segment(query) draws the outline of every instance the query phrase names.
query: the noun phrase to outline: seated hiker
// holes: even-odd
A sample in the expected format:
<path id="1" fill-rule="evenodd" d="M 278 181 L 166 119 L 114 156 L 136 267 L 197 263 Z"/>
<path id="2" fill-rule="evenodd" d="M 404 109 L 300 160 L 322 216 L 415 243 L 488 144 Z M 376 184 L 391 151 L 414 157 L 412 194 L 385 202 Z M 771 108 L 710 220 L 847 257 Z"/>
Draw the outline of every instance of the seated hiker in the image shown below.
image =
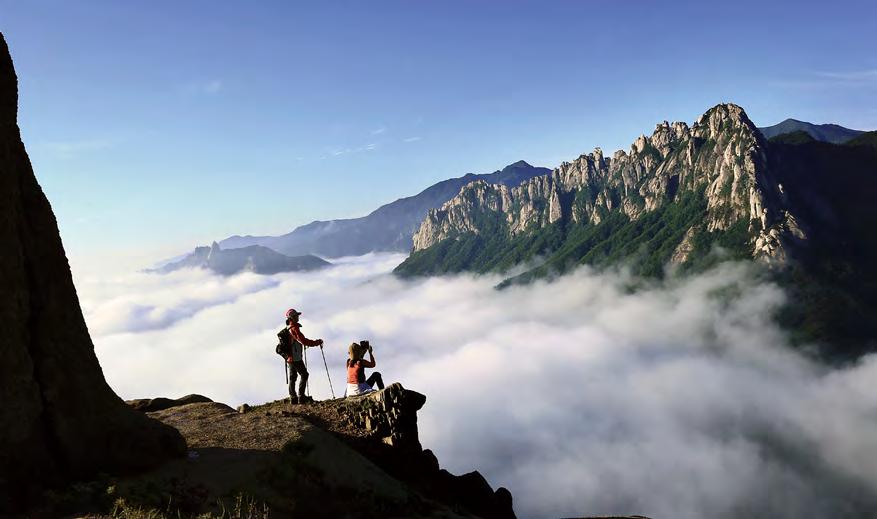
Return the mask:
<path id="1" fill-rule="evenodd" d="M 305 394 L 309 374 L 303 359 L 303 347 L 323 346 L 323 339 L 310 340 L 302 334 L 299 318 L 302 313 L 290 308 L 286 313 L 286 323 L 287 327 L 277 334 L 281 343 L 289 353 L 286 358 L 289 375 L 289 387 L 290 400 L 291 404 L 304 403 L 310 399 Z M 297 396 L 295 390 L 295 383 L 300 374 L 300 379 Z"/>
<path id="2" fill-rule="evenodd" d="M 366 379 L 365 377 L 364 368 L 374 368 L 376 364 L 374 357 L 372 348 L 368 341 L 364 340 L 360 344 L 352 343 L 349 348 L 349 357 L 346 362 L 347 370 L 347 396 L 352 396 L 374 391 L 374 386 L 377 385 L 378 389 L 385 389 L 381 376 L 379 372 L 374 372 Z M 367 351 L 371 360 L 364 360 L 364 356 Z"/>

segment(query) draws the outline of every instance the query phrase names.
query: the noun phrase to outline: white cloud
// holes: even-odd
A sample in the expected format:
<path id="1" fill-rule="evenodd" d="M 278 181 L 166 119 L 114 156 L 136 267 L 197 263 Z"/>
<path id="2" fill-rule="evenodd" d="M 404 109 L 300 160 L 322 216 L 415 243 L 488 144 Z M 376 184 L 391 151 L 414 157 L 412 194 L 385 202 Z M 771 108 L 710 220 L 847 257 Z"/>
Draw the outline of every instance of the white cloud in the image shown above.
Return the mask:
<path id="1" fill-rule="evenodd" d="M 91 139 L 42 142 L 40 146 L 48 150 L 52 153 L 62 158 L 71 158 L 81 154 L 86 153 L 105 150 L 115 145 L 116 141 L 106 138 L 95 138 Z"/>
<path id="2" fill-rule="evenodd" d="M 373 151 L 378 147 L 378 143 L 369 143 L 369 144 L 361 146 L 354 148 L 339 148 L 331 151 L 332 156 L 337 156 L 368 151 Z"/>
<path id="3" fill-rule="evenodd" d="M 419 424 L 423 445 L 435 450 L 443 466 L 458 473 L 478 468 L 493 484 L 511 488 L 519 517 L 538 517 L 637 513 L 654 517 L 693 518 L 866 516 L 877 503 L 877 397 L 872 388 L 877 369 L 875 355 L 843 371 L 825 369 L 790 351 L 769 317 L 785 297 L 774 285 L 756 283 L 744 265 L 727 265 L 697 278 L 645 284 L 636 293 L 629 290 L 634 281 L 625 273 L 597 274 L 584 269 L 556 281 L 498 291 L 492 288 L 499 278 L 462 276 L 403 281 L 386 274 L 404 257 L 396 254 L 341 259 L 339 266 L 319 272 L 261 277 L 246 275 L 223 279 L 195 270 L 168 277 L 128 276 L 111 281 L 76 280 L 107 381 L 125 398 L 202 393 L 233 405 L 277 399 L 285 394 L 282 360 L 273 353 L 276 330 L 283 326 L 283 312 L 291 305 L 303 312 L 304 333 L 310 337 L 322 337 L 335 388 L 344 388 L 343 361 L 349 341 L 370 337 L 385 381 L 397 381 L 428 396 Z M 311 390 L 319 399 L 328 397 L 329 389 L 318 352 L 311 351 Z"/>
<path id="4" fill-rule="evenodd" d="M 275 287 L 281 282 L 272 278 L 249 273 L 227 278 L 216 276 L 206 270 L 195 269 L 186 271 L 179 271 L 164 275 L 140 273 L 120 278 L 98 277 L 86 281 L 90 285 L 81 302 L 84 311 L 95 317 L 89 320 L 90 331 L 98 336 L 120 332 L 137 332 L 167 328 L 182 320 L 190 318 L 207 308 L 234 303 L 239 298 L 247 294 Z"/>
<path id="5" fill-rule="evenodd" d="M 387 130 L 386 126 L 382 126 L 380 127 L 375 129 L 371 131 L 372 136 L 373 135 L 379 135 L 384 134 Z"/>
<path id="6" fill-rule="evenodd" d="M 223 82 L 221 80 L 216 79 L 208 81 L 204 84 L 203 89 L 205 93 L 212 94 L 217 93 L 221 90 L 223 86 Z"/>
<path id="7" fill-rule="evenodd" d="M 829 79 L 845 82 L 866 82 L 877 81 L 877 69 L 866 69 L 864 70 L 837 72 L 818 72 L 816 75 Z"/>
<path id="8" fill-rule="evenodd" d="M 414 137 L 410 137 L 403 139 L 403 142 L 409 143 L 414 142 L 421 140 L 421 137 L 417 136 L 412 136 Z"/>
<path id="9" fill-rule="evenodd" d="M 773 79 L 768 81 L 770 85 L 782 88 L 802 89 L 807 90 L 846 87 L 867 87 L 877 84 L 877 69 L 864 69 L 853 71 L 819 71 L 808 73 L 796 78 Z"/>
<path id="10" fill-rule="evenodd" d="M 213 95 L 218 93 L 224 89 L 224 81 L 220 79 L 209 79 L 205 80 L 193 81 L 183 86 L 183 91 L 189 94 Z"/>

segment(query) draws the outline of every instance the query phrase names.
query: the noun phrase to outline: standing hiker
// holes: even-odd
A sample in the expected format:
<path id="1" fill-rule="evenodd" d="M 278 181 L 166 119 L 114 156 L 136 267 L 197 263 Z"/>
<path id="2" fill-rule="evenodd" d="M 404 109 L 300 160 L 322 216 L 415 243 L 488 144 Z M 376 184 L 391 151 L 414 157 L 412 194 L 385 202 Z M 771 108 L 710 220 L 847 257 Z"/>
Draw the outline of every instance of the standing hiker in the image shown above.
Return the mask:
<path id="1" fill-rule="evenodd" d="M 323 346 L 323 339 L 312 340 L 305 337 L 300 329 L 299 317 L 302 313 L 290 308 L 286 313 L 286 323 L 287 327 L 277 334 L 282 346 L 289 346 L 284 349 L 290 353 L 286 357 L 289 374 L 289 388 L 290 400 L 291 404 L 304 403 L 309 399 L 305 396 L 305 390 L 309 374 L 303 361 L 303 347 Z M 295 384 L 299 374 L 301 378 L 298 387 L 298 394 L 296 397 Z"/>
<path id="2" fill-rule="evenodd" d="M 351 396 L 363 394 L 374 390 L 374 386 L 377 385 L 378 389 L 385 389 L 380 372 L 373 372 L 367 380 L 365 377 L 364 368 L 374 368 L 376 364 L 373 353 L 373 349 L 367 340 L 363 340 L 358 344 L 352 343 L 349 348 L 349 357 L 346 362 L 347 370 L 347 396 Z M 370 358 L 369 360 L 364 360 L 364 356 L 367 351 Z"/>

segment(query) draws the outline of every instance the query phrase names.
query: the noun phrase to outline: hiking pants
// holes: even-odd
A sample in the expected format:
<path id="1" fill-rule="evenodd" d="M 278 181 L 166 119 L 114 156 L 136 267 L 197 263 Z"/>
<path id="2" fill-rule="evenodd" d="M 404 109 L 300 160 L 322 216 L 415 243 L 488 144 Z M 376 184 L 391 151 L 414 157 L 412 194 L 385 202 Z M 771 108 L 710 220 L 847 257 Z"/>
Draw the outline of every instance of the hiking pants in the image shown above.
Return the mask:
<path id="1" fill-rule="evenodd" d="M 367 378 L 366 382 L 370 387 L 374 388 L 376 384 L 379 390 L 384 389 L 384 384 L 382 380 L 381 374 L 378 372 L 374 372 Z"/>
<path id="2" fill-rule="evenodd" d="M 303 361 L 299 360 L 287 364 L 289 372 L 289 392 L 290 396 L 294 397 L 296 396 L 295 389 L 295 385 L 298 375 L 302 375 L 298 387 L 298 396 L 304 396 L 309 374 Z"/>

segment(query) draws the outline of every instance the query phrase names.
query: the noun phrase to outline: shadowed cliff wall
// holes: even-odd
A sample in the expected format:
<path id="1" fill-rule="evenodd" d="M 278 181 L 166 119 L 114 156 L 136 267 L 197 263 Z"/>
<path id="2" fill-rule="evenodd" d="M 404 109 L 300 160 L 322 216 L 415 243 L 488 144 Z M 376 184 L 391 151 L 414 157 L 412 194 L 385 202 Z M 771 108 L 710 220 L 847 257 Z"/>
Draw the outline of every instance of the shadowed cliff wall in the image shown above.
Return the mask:
<path id="1" fill-rule="evenodd" d="M 177 431 L 127 407 L 106 383 L 85 324 L 53 212 L 34 175 L 17 126 L 17 79 L 4 36 L 0 35 L 0 331 L 0 490 L 0 511 L 21 508 L 38 499 L 39 488 L 102 471 L 121 472 L 146 468 L 185 451 L 185 443 Z"/>

